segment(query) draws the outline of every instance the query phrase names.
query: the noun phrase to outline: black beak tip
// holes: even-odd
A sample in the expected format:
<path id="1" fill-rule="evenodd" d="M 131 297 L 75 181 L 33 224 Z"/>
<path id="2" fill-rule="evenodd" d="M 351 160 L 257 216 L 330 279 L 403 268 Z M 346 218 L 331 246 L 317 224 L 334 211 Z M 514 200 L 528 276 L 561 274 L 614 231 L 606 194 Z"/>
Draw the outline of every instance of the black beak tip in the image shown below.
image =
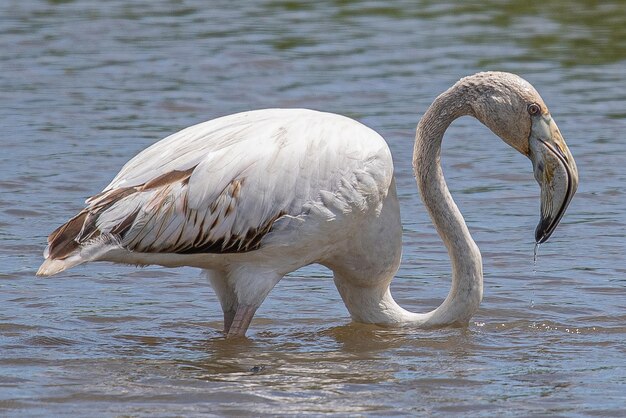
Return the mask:
<path id="1" fill-rule="evenodd" d="M 551 223 L 546 219 L 542 219 L 538 225 L 535 231 L 535 240 L 537 244 L 541 244 L 547 241 L 555 228 L 551 228 Z"/>

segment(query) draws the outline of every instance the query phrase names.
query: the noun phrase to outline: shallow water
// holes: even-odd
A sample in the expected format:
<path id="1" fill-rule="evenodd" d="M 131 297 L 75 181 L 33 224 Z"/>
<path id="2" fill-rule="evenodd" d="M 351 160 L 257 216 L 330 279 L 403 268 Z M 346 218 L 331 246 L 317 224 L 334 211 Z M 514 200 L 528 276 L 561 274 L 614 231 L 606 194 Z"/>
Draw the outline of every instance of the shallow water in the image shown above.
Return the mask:
<path id="1" fill-rule="evenodd" d="M 185 1 L 5 1 L 0 4 L 0 127 L 0 351 L 0 416 L 154 416 L 314 414 L 363 415 L 507 415 L 618 416 L 626 408 L 626 260 L 625 138 L 626 117 L 626 9 L 621 2 L 482 2 L 480 6 L 453 2 L 319 2 L 263 1 L 246 3 Z M 102 263 L 82 266 L 48 279 L 35 278 L 47 234 L 81 207 L 83 199 L 101 190 L 130 157 L 156 140 L 193 123 L 242 110 L 266 107 L 307 107 L 342 113 L 363 121 L 386 137 L 394 155 L 405 230 L 403 264 L 391 288 L 398 302 L 415 312 L 433 309 L 446 295 L 449 283 L 448 257 L 419 201 L 411 171 L 412 138 L 417 120 L 435 96 L 462 76 L 486 69 L 513 71 L 532 81 L 547 102 L 576 159 L 580 173 L 580 188 L 558 229 L 533 262 L 534 229 L 539 217 L 539 193 L 530 164 L 473 119 L 455 121 L 444 142 L 443 163 L 449 185 L 484 256 L 485 299 L 468 329 L 418 331 L 351 324 L 327 270 L 313 265 L 294 273 L 279 284 L 257 314 L 246 341 L 234 344 L 221 338 L 221 310 L 206 280 L 194 269 L 133 268 Z"/>

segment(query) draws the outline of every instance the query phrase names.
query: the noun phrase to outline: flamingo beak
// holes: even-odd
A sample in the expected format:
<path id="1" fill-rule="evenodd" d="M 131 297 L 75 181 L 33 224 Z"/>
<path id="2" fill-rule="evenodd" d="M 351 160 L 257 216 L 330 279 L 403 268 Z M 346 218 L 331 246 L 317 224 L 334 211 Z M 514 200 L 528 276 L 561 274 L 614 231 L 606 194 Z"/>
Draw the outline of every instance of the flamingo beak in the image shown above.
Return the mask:
<path id="1" fill-rule="evenodd" d="M 574 160 L 556 124 L 548 113 L 533 117 L 531 133 L 529 139 L 530 158 L 533 165 L 534 175 L 541 188 L 541 212 L 540 221 L 535 232 L 535 239 L 538 244 L 546 242 L 552 234 L 559 223 L 578 186 L 578 171 Z"/>

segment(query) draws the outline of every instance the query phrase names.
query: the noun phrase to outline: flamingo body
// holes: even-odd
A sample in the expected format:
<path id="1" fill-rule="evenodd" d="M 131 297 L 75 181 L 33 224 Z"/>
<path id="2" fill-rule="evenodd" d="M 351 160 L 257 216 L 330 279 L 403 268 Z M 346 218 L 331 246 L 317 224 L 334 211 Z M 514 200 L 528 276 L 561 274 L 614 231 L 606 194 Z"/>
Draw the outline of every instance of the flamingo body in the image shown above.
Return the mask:
<path id="1" fill-rule="evenodd" d="M 427 313 L 411 313 L 395 303 L 388 287 L 400 264 L 402 231 L 390 150 L 380 134 L 356 121 L 339 115 L 302 109 L 269 109 L 234 114 L 189 127 L 160 141 L 131 159 L 102 192 L 88 199 L 86 208 L 51 234 L 38 275 L 52 275 L 87 261 L 109 261 L 127 264 L 200 267 L 206 271 L 224 312 L 224 330 L 227 336 L 244 336 L 255 312 L 275 284 L 287 273 L 312 263 L 319 263 L 333 270 L 335 284 L 353 320 L 361 322 L 422 327 L 466 326 L 482 300 L 483 278 L 481 255 L 447 187 L 440 164 L 441 143 L 446 129 L 456 118 L 467 115 L 477 118 L 514 149 L 532 159 L 535 178 L 541 186 L 541 219 L 535 233 L 537 243 L 545 242 L 555 230 L 577 188 L 578 176 L 575 161 L 541 97 L 527 81 L 511 73 L 487 72 L 463 78 L 434 101 L 418 124 L 412 164 L 424 204 L 448 251 L 452 266 L 452 286 L 442 305 Z"/>
<path id="2" fill-rule="evenodd" d="M 339 115 L 303 109 L 266 109 L 230 115 L 189 127 L 158 142 L 132 158 L 102 192 L 88 199 L 84 211 L 50 235 L 47 258 L 37 274 L 50 275 L 88 261 L 110 261 L 135 265 L 192 266 L 206 270 L 226 312 L 236 311 L 238 306 L 258 307 L 271 289 L 286 273 L 312 263 L 334 266 L 341 260 L 341 265 L 365 268 L 373 274 L 364 276 L 363 281 L 376 280 L 382 269 L 392 276 L 399 264 L 401 248 L 401 226 L 393 176 L 393 164 L 387 144 L 378 133 L 354 120 Z M 383 248 L 370 248 L 376 241 Z M 370 257 L 371 251 L 376 251 L 377 257 Z M 365 258 L 370 266 L 362 265 Z"/>

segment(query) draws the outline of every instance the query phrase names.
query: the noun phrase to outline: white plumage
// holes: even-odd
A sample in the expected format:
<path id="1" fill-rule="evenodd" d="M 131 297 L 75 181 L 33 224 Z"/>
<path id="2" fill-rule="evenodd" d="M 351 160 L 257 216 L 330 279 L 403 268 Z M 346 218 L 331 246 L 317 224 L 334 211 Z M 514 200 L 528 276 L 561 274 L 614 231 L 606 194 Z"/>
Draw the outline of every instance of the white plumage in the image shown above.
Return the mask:
<path id="1" fill-rule="evenodd" d="M 181 248 L 187 251 L 214 242 L 221 242 L 221 252 L 239 252 L 251 243 L 261 246 L 272 245 L 272 236 L 286 230 L 292 235 L 306 222 L 327 222 L 339 215 L 354 210 L 366 211 L 370 205 L 379 205 L 387 192 L 393 172 L 390 154 L 383 139 L 371 129 L 342 116 L 308 110 L 269 109 L 231 115 L 190 127 L 163 140 L 142 152 L 126 164 L 105 191 L 138 186 L 169 173 L 193 169 L 185 182 L 175 181 L 125 197 L 100 215 L 97 227 L 105 233 L 119 224 L 121 216 L 139 209 L 136 220 L 121 241 L 122 246 L 143 249 Z M 271 227 L 273 234 L 263 237 L 263 242 L 251 242 L 250 232 Z M 281 235 L 276 244 L 289 245 Z"/>
<path id="2" fill-rule="evenodd" d="M 320 262 L 335 250 L 333 242 L 359 224 L 371 212 L 378 213 L 389 190 L 393 173 L 393 164 L 389 150 L 383 138 L 370 128 L 343 116 L 303 109 L 266 109 L 230 115 L 189 127 L 162 140 L 138 154 L 125 165 L 104 191 L 88 200 L 78 235 L 59 234 L 80 245 L 70 245 L 70 252 L 48 258 L 37 274 L 51 275 L 87 261 L 106 260 L 133 264 L 190 265 L 212 270 L 212 276 L 226 276 L 221 280 L 233 282 L 232 276 L 242 269 L 262 270 L 249 285 L 251 289 L 272 287 L 279 276 L 312 262 Z M 254 291 L 247 289 L 238 293 L 252 293 L 258 298 Z M 49 248 L 55 248 L 52 233 Z M 230 282 L 224 287 L 235 288 Z"/>
<path id="3" fill-rule="evenodd" d="M 438 161 L 442 133 L 452 120 L 464 114 L 474 114 L 518 150 L 529 149 L 528 137 L 507 136 L 507 127 L 483 115 L 470 107 L 485 97 L 493 98 L 492 106 L 511 123 L 510 132 L 532 122 L 521 107 L 527 100 L 542 101 L 531 85 L 513 74 L 485 73 L 464 79 L 437 99 L 418 127 L 413 163 L 423 199 L 453 259 L 453 286 L 442 306 L 426 314 L 414 314 L 399 307 L 389 293 L 389 284 L 400 263 L 402 226 L 393 176 L 393 162 L 387 145 L 379 134 L 356 121 L 338 115 L 302 109 L 270 109 L 239 113 L 191 126 L 160 141 L 132 158 L 102 192 L 88 199 L 86 208 L 51 234 L 38 275 L 51 275 L 87 261 L 109 261 L 133 264 L 157 264 L 165 266 L 193 266 L 205 269 L 224 310 L 224 329 L 228 336 L 244 335 L 255 312 L 275 284 L 287 273 L 314 262 L 332 268 L 337 287 L 354 320 L 363 322 L 433 326 L 467 323 L 482 298 L 482 268 L 480 254 L 446 188 Z M 548 239 L 576 187 L 569 187 L 566 192 L 551 194 L 559 214 L 543 220 Z M 574 176 L 571 169 L 561 168 L 561 181 L 570 181 Z M 555 164 L 569 164 L 566 155 Z M 498 94 L 488 91 L 495 84 Z"/>

